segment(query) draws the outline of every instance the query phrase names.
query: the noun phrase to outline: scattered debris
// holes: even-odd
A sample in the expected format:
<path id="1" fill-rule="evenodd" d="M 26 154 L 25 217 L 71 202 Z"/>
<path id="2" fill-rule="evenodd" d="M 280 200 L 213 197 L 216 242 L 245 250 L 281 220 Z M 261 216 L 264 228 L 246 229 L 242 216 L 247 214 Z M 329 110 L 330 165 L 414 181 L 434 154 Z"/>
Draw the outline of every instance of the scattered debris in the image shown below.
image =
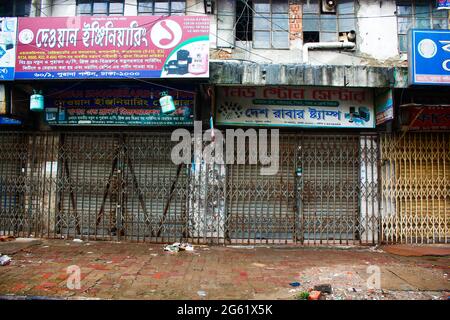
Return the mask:
<path id="1" fill-rule="evenodd" d="M 330 281 L 333 280 L 329 277 L 325 277 L 319 276 L 319 281 Z"/>
<path id="2" fill-rule="evenodd" d="M 80 243 L 84 241 L 81 239 L 73 239 L 73 243 L 74 242 Z"/>
<path id="3" fill-rule="evenodd" d="M 0 254 L 1 255 L 0 258 L 0 265 L 3 266 L 8 265 L 11 261 L 11 257 L 10 257 L 6 255 L 2 255 Z"/>
<path id="4" fill-rule="evenodd" d="M 296 297 L 297 300 L 308 300 L 309 298 L 309 294 L 310 296 L 309 292 L 300 292 Z"/>
<path id="5" fill-rule="evenodd" d="M 254 263 L 251 265 L 258 267 L 266 267 L 266 265 L 261 263 Z"/>
<path id="6" fill-rule="evenodd" d="M 173 252 L 177 252 L 179 251 L 179 247 L 177 246 L 171 245 L 167 245 L 166 247 L 165 245 L 164 251 Z"/>
<path id="7" fill-rule="evenodd" d="M 183 251 L 194 251 L 194 247 L 191 244 L 187 243 L 180 243 L 176 242 L 171 245 L 167 245 L 164 249 L 164 251 L 174 252 Z"/>
<path id="8" fill-rule="evenodd" d="M 228 246 L 226 247 L 237 249 L 247 249 L 252 250 L 250 249 L 255 249 L 255 247 L 254 246 L 242 245 L 230 245 L 232 246 Z"/>
<path id="9" fill-rule="evenodd" d="M 9 236 L 0 236 L 0 242 L 5 242 L 14 241 L 15 239 L 15 237 L 13 236 L 7 235 Z"/>
<path id="10" fill-rule="evenodd" d="M 196 292 L 198 293 L 197 294 L 201 297 L 205 297 L 207 294 L 205 291 L 201 290 Z"/>
<path id="11" fill-rule="evenodd" d="M 150 255 L 153 256 L 155 257 L 159 255 L 155 253 L 154 253 Z"/>
<path id="12" fill-rule="evenodd" d="M 291 286 L 294 287 L 299 287 L 301 284 L 298 282 L 293 282 L 288 284 Z"/>
<path id="13" fill-rule="evenodd" d="M 321 296 L 321 292 L 320 291 L 316 291 L 314 290 L 309 293 L 308 300 L 319 300 L 320 296 Z"/>
<path id="14" fill-rule="evenodd" d="M 321 291 L 319 292 L 330 294 L 332 293 L 332 289 L 331 284 L 321 284 L 314 286 L 314 288 L 315 291 Z"/>

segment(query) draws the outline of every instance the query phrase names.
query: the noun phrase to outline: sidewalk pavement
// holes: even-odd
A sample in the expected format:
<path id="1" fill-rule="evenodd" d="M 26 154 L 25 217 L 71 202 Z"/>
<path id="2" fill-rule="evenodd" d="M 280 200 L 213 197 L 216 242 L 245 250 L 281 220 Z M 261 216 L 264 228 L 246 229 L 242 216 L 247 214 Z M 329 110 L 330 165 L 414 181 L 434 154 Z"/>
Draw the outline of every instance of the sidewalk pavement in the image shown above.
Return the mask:
<path id="1" fill-rule="evenodd" d="M 331 284 L 332 294 L 323 294 L 322 299 L 333 300 L 362 299 L 447 299 L 450 291 L 450 256 L 440 251 L 440 255 L 432 254 L 436 247 L 430 247 L 431 256 L 427 254 L 427 250 L 409 247 L 379 248 L 357 247 L 227 246 L 194 246 L 194 252 L 182 251 L 175 253 L 164 252 L 162 244 L 123 243 L 113 242 L 81 242 L 42 239 L 34 240 L 17 239 L 9 242 L 0 242 L 0 253 L 10 255 L 12 259 L 10 265 L 0 266 L 0 298 L 45 297 L 49 298 L 74 299 L 98 298 L 103 299 L 296 299 L 300 292 L 312 289 L 315 285 Z M 76 273 L 72 265 L 80 268 L 80 289 L 72 289 Z M 370 284 L 376 283 L 376 273 L 380 271 L 381 289 L 371 289 Z M 397 255 L 396 252 L 415 252 L 416 249 L 422 254 Z M 294 282 L 301 283 L 296 287 L 290 286 Z M 372 280 L 367 287 L 367 279 Z"/>

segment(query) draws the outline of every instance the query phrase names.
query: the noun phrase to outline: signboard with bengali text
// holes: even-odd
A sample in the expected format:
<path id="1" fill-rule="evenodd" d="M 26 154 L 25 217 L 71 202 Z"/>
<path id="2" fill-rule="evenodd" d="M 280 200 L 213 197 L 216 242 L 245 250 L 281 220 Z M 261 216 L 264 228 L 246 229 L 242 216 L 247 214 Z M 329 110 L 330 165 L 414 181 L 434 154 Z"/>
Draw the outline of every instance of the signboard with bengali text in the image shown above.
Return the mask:
<path id="1" fill-rule="evenodd" d="M 375 119 L 373 97 L 373 92 L 367 89 L 351 88 L 346 89 L 322 87 L 272 87 L 218 87 L 216 119 L 218 125 L 300 127 L 335 128 L 375 128 Z"/>
<path id="2" fill-rule="evenodd" d="M 375 99 L 376 121 L 376 125 L 380 125 L 394 119 L 393 95 L 392 89 L 379 89 L 375 91 Z"/>
<path id="3" fill-rule="evenodd" d="M 15 79 L 63 79 L 152 78 L 209 78 L 209 25 L 210 21 L 208 16 L 106 16 L 78 16 L 74 17 L 54 17 L 18 18 L 17 53 Z"/>
<path id="4" fill-rule="evenodd" d="M 411 29 L 409 35 L 409 48 L 408 52 L 409 70 L 409 84 L 414 85 L 450 85 L 450 30 L 425 30 Z"/>
<path id="5" fill-rule="evenodd" d="M 58 87 L 46 92 L 44 103 L 45 107 L 45 121 L 51 125 L 98 125 L 141 126 L 188 126 L 193 125 L 194 94 L 191 88 L 184 87 L 177 90 L 169 90 L 169 94 L 173 97 L 176 108 L 174 112 L 162 115 L 159 103 L 160 91 L 165 89 L 148 85 L 132 84 L 121 85 L 117 84 L 105 85 L 81 84 L 69 90 Z"/>

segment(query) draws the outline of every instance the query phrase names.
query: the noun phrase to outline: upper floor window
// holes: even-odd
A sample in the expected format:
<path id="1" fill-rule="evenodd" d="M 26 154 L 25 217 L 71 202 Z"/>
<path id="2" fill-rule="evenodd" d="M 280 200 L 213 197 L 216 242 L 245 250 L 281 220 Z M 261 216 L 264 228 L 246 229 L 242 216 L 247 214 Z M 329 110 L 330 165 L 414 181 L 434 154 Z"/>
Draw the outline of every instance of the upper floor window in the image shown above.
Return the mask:
<path id="1" fill-rule="evenodd" d="M 448 15 L 447 10 L 437 10 L 435 2 L 426 0 L 411 0 L 407 1 L 403 0 L 404 1 L 397 1 L 397 20 L 398 28 L 399 48 L 400 52 L 407 52 L 408 44 L 408 37 L 407 39 L 408 30 L 412 28 L 431 29 L 448 29 Z"/>
<path id="2" fill-rule="evenodd" d="M 217 3 L 218 22 L 217 43 L 217 47 L 233 47 L 236 41 L 252 41 L 253 47 L 259 49 L 285 49 L 289 48 L 289 9 L 288 0 L 224 0 Z"/>
<path id="3" fill-rule="evenodd" d="M 120 16 L 124 14 L 124 0 L 77 0 L 77 15 L 81 15 L 83 16 L 87 15 L 94 16 L 116 16 L 120 15 Z"/>
<path id="4" fill-rule="evenodd" d="M 31 0 L 4 0 L 0 1 L 0 16 L 5 17 L 26 17 L 30 16 L 31 4 Z"/>
<path id="5" fill-rule="evenodd" d="M 335 7 L 325 7 L 323 4 L 324 0 L 304 0 L 303 7 L 303 17 L 302 21 L 303 29 L 303 39 L 304 43 L 311 42 L 332 42 L 340 40 L 343 41 L 354 41 L 354 39 L 349 39 L 347 38 L 350 32 L 354 37 L 356 29 L 355 0 L 342 0 L 338 1 Z"/>
<path id="6" fill-rule="evenodd" d="M 149 0 L 138 0 L 138 15 L 184 15 L 186 8 L 186 1 L 171 1 Z"/>
<path id="7" fill-rule="evenodd" d="M 282 49 L 289 48 L 289 18 L 288 14 L 289 10 L 289 5 L 287 0 L 253 0 L 253 48 L 269 48 Z"/>

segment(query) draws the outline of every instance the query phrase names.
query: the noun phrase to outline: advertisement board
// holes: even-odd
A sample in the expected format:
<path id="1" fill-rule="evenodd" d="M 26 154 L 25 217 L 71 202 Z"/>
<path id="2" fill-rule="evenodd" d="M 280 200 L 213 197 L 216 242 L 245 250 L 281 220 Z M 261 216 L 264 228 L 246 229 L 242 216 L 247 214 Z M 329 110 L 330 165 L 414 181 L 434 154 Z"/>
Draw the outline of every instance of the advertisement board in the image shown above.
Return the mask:
<path id="1" fill-rule="evenodd" d="M 373 91 L 366 89 L 353 88 L 349 89 L 320 87 L 272 87 L 219 87 L 217 100 L 216 117 L 217 124 L 226 125 L 251 126 L 304 127 L 349 128 L 375 128 L 375 122 L 373 96 Z"/>
<path id="2" fill-rule="evenodd" d="M 116 84 L 104 85 L 95 85 L 83 83 L 69 90 L 64 90 L 64 88 L 54 87 L 52 91 L 47 91 L 44 99 L 45 109 L 45 120 L 50 125 L 83 125 L 154 126 L 188 126 L 193 124 L 194 93 L 187 88 L 172 90 L 168 92 L 173 98 L 176 107 L 175 111 L 164 115 L 159 104 L 160 92 L 167 89 L 146 85 L 134 84 L 120 85 Z"/>
<path id="3" fill-rule="evenodd" d="M 376 120 L 376 124 L 379 125 L 391 120 L 394 118 L 394 114 L 393 99 L 392 89 L 380 89 L 375 91 L 375 100 Z"/>
<path id="4" fill-rule="evenodd" d="M 17 22 L 17 18 L 11 17 L 0 17 L 0 81 L 10 80 L 14 80 L 14 73 L 16 54 L 16 40 Z"/>
<path id="5" fill-rule="evenodd" d="M 409 83 L 412 85 L 450 85 L 450 30 L 425 30 L 411 29 L 409 35 L 409 49 L 408 53 L 409 69 Z"/>
<path id="6" fill-rule="evenodd" d="M 15 79 L 64 79 L 153 78 L 209 78 L 209 16 L 203 16 L 97 16 L 78 16 L 74 17 L 54 17 L 18 18 L 17 53 Z"/>
<path id="7" fill-rule="evenodd" d="M 445 9 L 449 9 L 450 11 L 450 0 L 437 0 L 437 8 L 438 10 Z"/>
<path id="8" fill-rule="evenodd" d="M 402 108 L 401 113 L 402 125 L 407 126 L 409 130 L 448 130 L 450 127 L 450 107 L 446 106 L 419 106 L 417 107 L 406 107 Z"/>

